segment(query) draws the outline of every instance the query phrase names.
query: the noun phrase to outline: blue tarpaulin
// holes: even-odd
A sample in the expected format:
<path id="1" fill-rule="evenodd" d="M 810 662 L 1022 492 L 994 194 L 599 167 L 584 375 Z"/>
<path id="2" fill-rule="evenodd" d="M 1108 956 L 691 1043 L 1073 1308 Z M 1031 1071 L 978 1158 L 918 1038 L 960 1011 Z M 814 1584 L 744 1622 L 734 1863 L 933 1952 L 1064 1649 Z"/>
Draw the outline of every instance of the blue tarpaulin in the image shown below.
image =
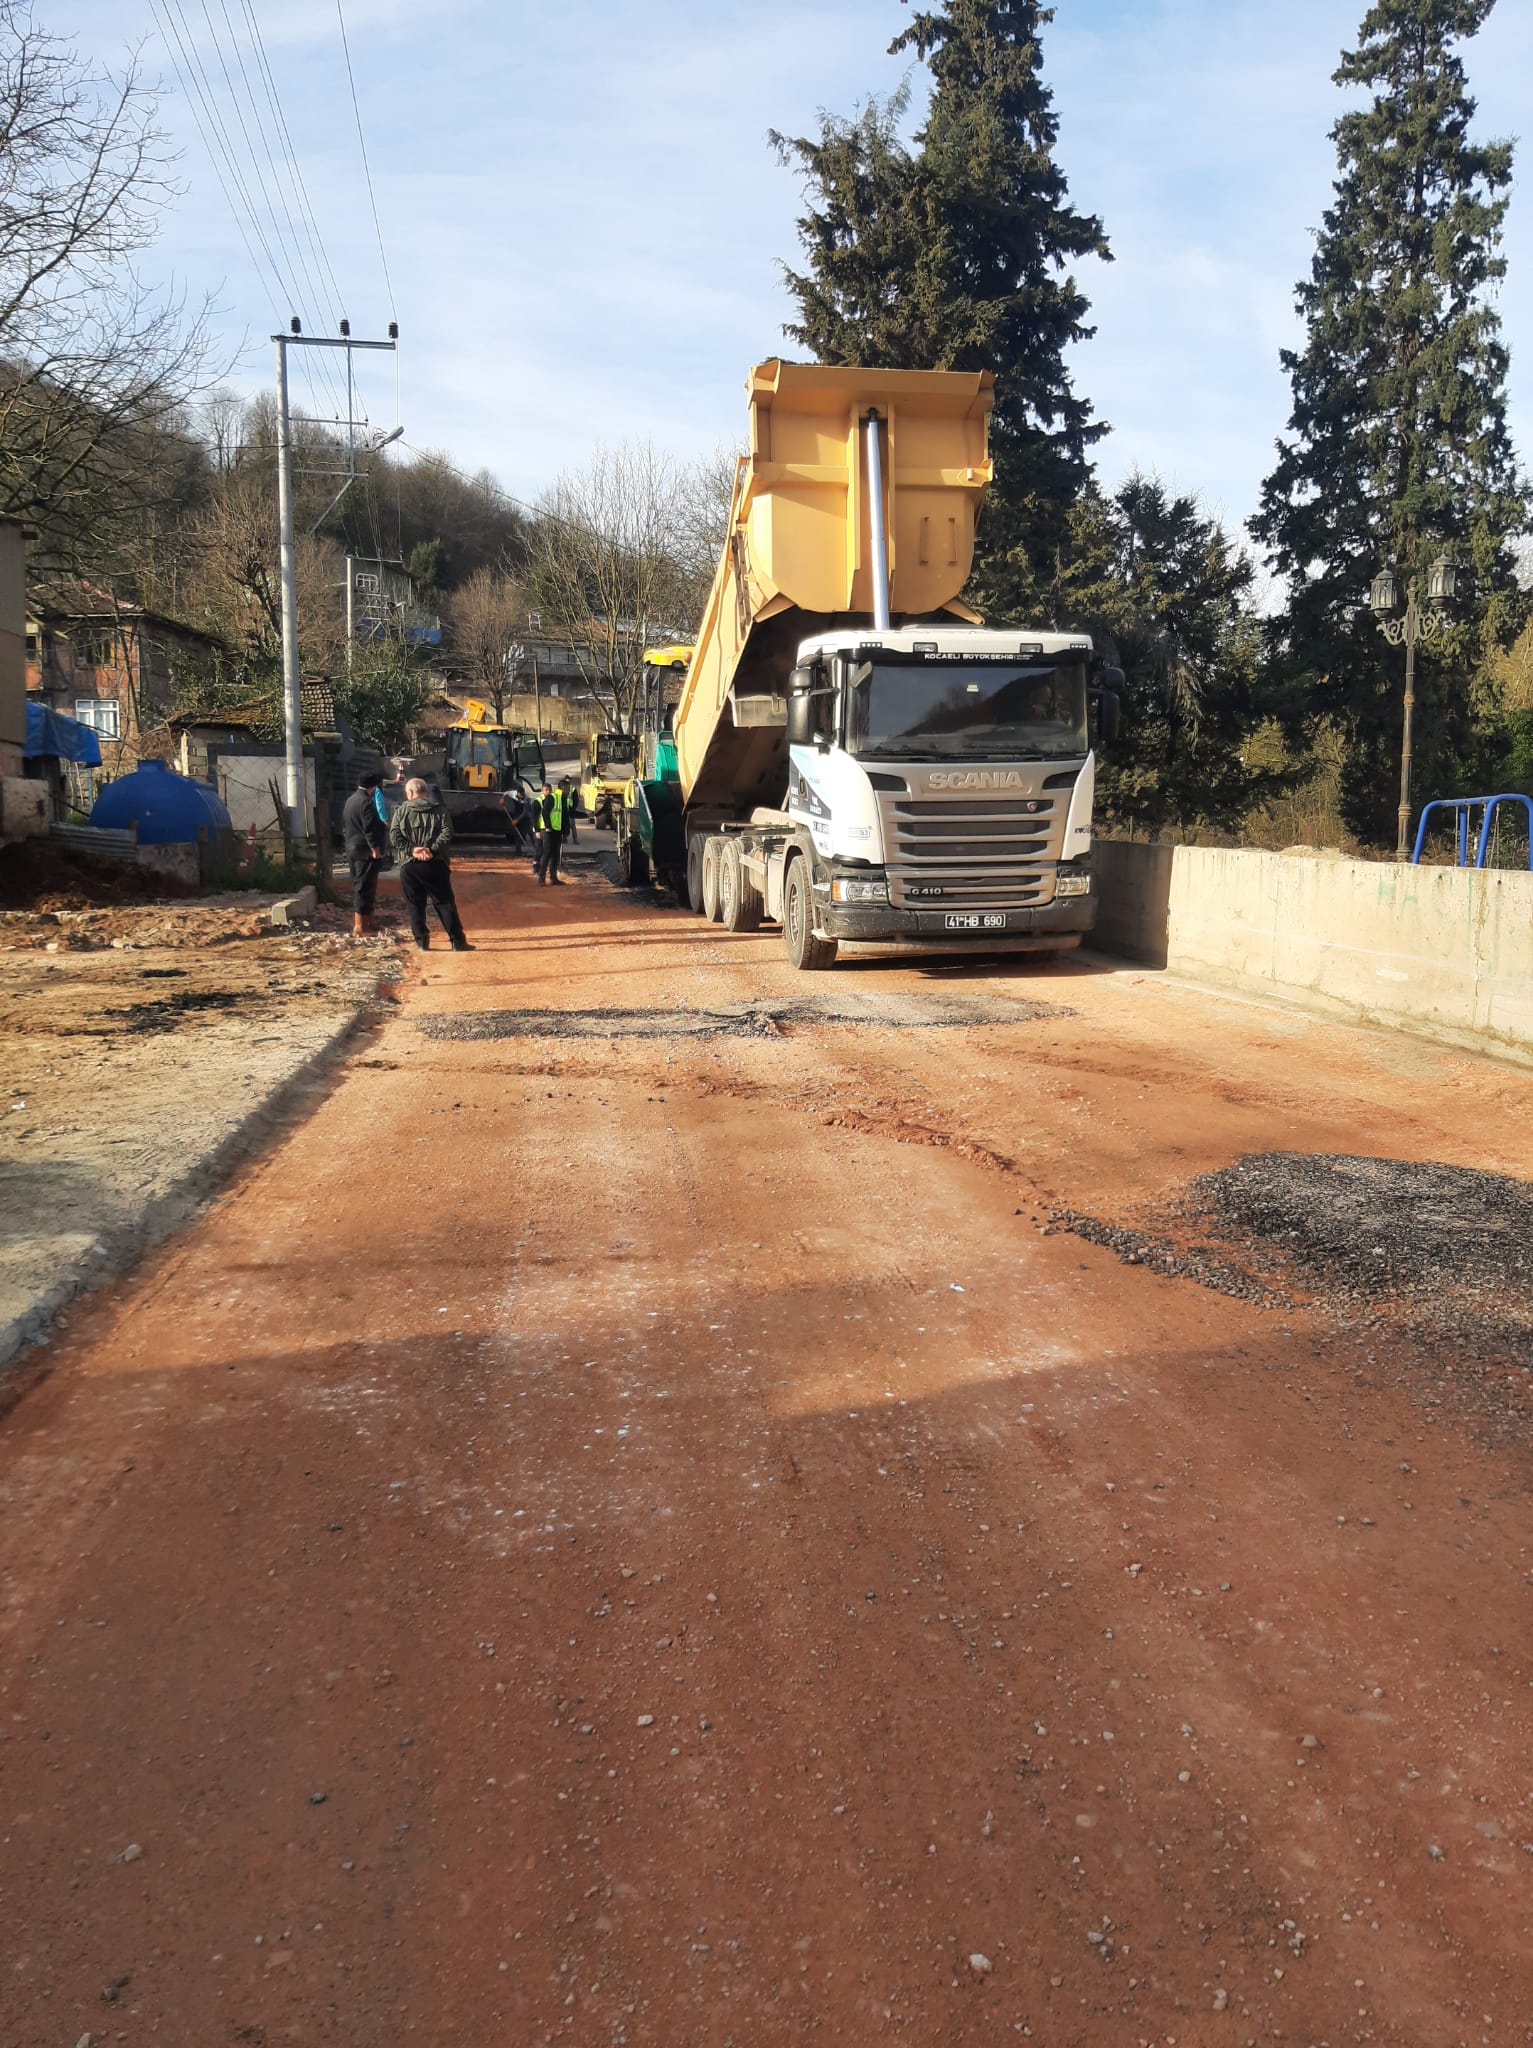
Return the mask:
<path id="1" fill-rule="evenodd" d="M 57 712 L 42 704 L 29 701 L 26 706 L 26 732 L 23 750 L 24 758 L 51 756 L 89 766 L 99 766 L 102 759 L 97 735 L 89 726 Z"/>

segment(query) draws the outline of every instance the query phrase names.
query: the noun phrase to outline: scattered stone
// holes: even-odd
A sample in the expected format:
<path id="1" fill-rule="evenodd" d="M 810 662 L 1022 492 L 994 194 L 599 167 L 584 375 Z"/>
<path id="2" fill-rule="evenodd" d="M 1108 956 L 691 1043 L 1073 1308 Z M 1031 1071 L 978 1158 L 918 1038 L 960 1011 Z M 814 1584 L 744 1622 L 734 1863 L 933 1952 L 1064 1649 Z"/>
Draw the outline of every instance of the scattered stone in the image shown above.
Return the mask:
<path id="1" fill-rule="evenodd" d="M 641 1714 L 637 1719 L 636 1725 L 641 1729 L 651 1727 L 654 1723 L 654 1716 L 651 1714 Z"/>
<path id="2" fill-rule="evenodd" d="M 1433 1860 L 1445 1860 L 1445 1852 L 1441 1845 L 1432 1842 L 1428 1847 L 1428 1856 Z"/>
<path id="3" fill-rule="evenodd" d="M 1213 2011 L 1222 2012 L 1226 2010 L 1228 2005 L 1228 1993 L 1226 1989 L 1220 1988 L 1215 1991 L 1213 1998 Z"/>
<path id="4" fill-rule="evenodd" d="M 113 1860 L 119 1864 L 127 1864 L 141 1859 L 144 1853 L 142 1846 L 136 1842 L 129 1845 Z"/>
<path id="5" fill-rule="evenodd" d="M 990 1959 L 981 1952 L 973 1952 L 968 1957 L 969 1967 L 977 1974 L 982 1975 L 990 1973 L 993 1967 Z"/>
<path id="6" fill-rule="evenodd" d="M 323 1790 L 309 1794 L 309 1805 L 318 1806 L 325 1804 L 328 1796 Z"/>

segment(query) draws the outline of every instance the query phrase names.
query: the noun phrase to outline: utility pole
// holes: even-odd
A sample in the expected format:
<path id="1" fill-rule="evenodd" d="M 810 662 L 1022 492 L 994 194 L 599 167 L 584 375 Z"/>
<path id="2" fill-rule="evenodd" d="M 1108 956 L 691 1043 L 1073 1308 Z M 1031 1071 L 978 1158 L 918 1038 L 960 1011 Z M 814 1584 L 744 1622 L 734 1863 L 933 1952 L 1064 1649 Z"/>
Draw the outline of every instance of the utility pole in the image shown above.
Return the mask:
<path id="1" fill-rule="evenodd" d="M 345 349 L 347 360 L 348 418 L 335 424 L 346 426 L 348 467 L 344 470 L 310 470 L 303 473 L 341 478 L 340 488 L 310 530 L 311 534 L 340 501 L 356 477 L 356 444 L 351 356 L 354 349 L 394 352 L 398 338 L 398 323 L 390 322 L 387 341 L 353 340 L 347 320 L 342 320 L 339 338 L 304 337 L 297 317 L 290 321 L 290 332 L 271 336 L 276 348 L 277 436 L 285 797 L 294 839 L 307 838 L 309 825 L 303 767 L 301 686 L 296 585 L 296 548 L 293 505 L 291 426 L 287 350 L 294 346 Z M 397 438 L 402 428 L 373 445 Z M 348 590 L 348 618 L 352 599 Z"/>

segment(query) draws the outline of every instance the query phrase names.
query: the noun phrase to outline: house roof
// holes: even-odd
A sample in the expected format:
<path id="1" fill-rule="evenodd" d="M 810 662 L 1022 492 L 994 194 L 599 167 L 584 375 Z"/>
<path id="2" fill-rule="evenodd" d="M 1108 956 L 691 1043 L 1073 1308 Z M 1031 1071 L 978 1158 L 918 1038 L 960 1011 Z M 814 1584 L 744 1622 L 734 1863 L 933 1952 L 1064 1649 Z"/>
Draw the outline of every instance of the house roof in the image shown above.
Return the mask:
<path id="1" fill-rule="evenodd" d="M 85 623 L 112 624 L 127 622 L 165 629 L 215 647 L 222 645 L 219 636 L 166 613 L 115 597 L 109 590 L 84 582 L 47 586 L 37 590 L 28 612 L 48 623 L 61 624 Z"/>

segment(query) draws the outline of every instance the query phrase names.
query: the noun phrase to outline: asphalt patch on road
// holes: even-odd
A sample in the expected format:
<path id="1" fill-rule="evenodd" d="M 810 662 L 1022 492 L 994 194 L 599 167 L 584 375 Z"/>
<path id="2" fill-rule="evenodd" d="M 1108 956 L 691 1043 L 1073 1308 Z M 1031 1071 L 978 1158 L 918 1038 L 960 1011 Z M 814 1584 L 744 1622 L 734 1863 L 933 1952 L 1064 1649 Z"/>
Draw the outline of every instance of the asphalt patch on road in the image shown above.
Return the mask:
<path id="1" fill-rule="evenodd" d="M 1180 1202 L 1142 1231 L 1064 1209 L 1053 1212 L 1049 1221 L 1136 1264 L 1266 1306 L 1286 1306 L 1303 1299 L 1345 1325 L 1383 1325 L 1469 1359 L 1502 1358 L 1533 1368 L 1533 1184 L 1501 1174 L 1439 1163 L 1344 1155 L 1273 1152 L 1245 1156 L 1226 1169 L 1195 1179 Z"/>
<path id="2" fill-rule="evenodd" d="M 455 1041 L 494 1040 L 523 1037 L 566 1040 L 784 1038 L 804 1028 L 863 1026 L 900 1030 L 972 1027 L 977 1024 L 1024 1023 L 1070 1018 L 1074 1013 L 1064 1006 L 1021 1000 L 950 1001 L 916 994 L 879 998 L 799 999 L 778 1003 L 757 1003 L 717 1010 L 646 1008 L 600 1008 L 588 1010 L 501 1010 L 428 1014 L 416 1019 L 417 1027 L 427 1037 Z"/>

